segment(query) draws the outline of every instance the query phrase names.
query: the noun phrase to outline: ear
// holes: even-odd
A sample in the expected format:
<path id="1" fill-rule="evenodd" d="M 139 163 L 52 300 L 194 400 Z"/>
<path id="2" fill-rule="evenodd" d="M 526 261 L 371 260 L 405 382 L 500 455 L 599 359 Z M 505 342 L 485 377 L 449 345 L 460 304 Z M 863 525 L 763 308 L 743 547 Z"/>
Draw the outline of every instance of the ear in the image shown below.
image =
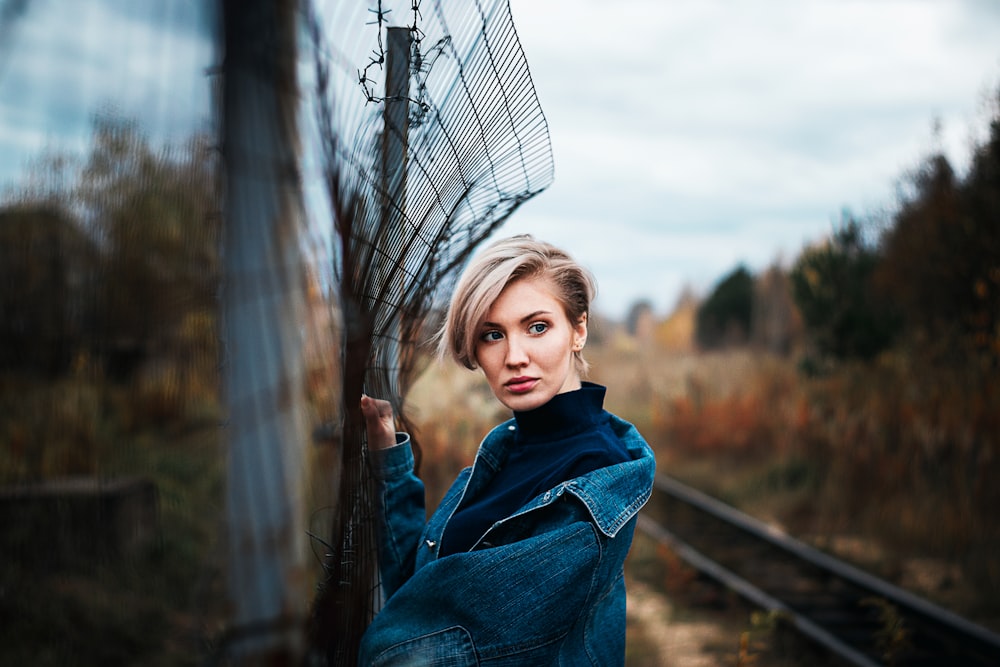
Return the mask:
<path id="1" fill-rule="evenodd" d="M 582 350 L 586 342 L 588 330 L 587 328 L 588 322 L 588 316 L 586 312 L 584 312 L 576 324 L 573 328 L 573 344 L 572 348 L 574 352 L 578 352 Z"/>

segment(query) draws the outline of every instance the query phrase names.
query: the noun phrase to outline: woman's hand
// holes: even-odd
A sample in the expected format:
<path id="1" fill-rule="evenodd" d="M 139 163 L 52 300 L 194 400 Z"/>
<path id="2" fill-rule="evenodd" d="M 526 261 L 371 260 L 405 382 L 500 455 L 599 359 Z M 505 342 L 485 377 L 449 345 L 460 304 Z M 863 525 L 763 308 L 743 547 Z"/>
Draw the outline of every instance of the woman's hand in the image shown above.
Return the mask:
<path id="1" fill-rule="evenodd" d="M 395 423 L 391 404 L 387 401 L 363 395 L 361 399 L 361 408 L 366 424 L 368 445 L 370 449 L 384 449 L 396 445 Z"/>

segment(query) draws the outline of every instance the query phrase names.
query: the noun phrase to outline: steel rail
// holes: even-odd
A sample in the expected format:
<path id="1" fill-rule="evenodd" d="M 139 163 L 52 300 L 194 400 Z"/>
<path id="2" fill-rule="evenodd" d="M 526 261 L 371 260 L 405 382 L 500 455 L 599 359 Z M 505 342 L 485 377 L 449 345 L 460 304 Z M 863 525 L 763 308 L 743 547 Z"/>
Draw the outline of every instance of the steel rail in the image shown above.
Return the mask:
<path id="1" fill-rule="evenodd" d="M 857 651 L 802 615 L 797 613 L 787 605 L 738 575 L 707 557 L 669 532 L 647 516 L 639 515 L 637 527 L 655 540 L 668 547 L 680 558 L 693 568 L 708 575 L 751 602 L 768 611 L 778 613 L 800 632 L 857 667 L 880 667 L 880 663 L 875 662 L 863 654 Z"/>
<path id="2" fill-rule="evenodd" d="M 969 664 L 1000 664 L 1000 636 L 929 601 L 807 545 L 781 531 L 674 479 L 660 475 L 655 482 L 656 492 L 650 505 L 639 518 L 638 527 L 655 540 L 667 546 L 690 566 L 719 582 L 753 604 L 777 613 L 799 632 L 852 665 L 871 667 L 884 664 L 874 650 L 838 633 L 829 621 L 810 614 L 810 605 L 802 601 L 795 603 L 753 581 L 754 576 L 745 576 L 720 563 L 712 549 L 697 548 L 690 543 L 699 539 L 697 535 L 683 535 L 683 526 L 663 526 L 649 514 L 665 503 L 677 503 L 709 517 L 717 527 L 732 531 L 732 541 L 752 539 L 778 555 L 756 558 L 768 561 L 781 559 L 806 564 L 813 580 L 827 582 L 816 584 L 828 598 L 838 594 L 841 600 L 853 600 L 863 594 L 886 601 L 920 633 L 933 633 L 939 645 L 944 637 L 950 646 L 958 646 L 976 661 Z M 935 657 L 897 656 L 895 665 L 917 665 L 953 664 L 954 655 L 950 654 L 935 662 Z M 829 581 L 838 581 L 858 592 L 852 596 L 843 590 L 831 595 L 834 587 Z M 759 563 L 758 566 L 771 567 L 774 563 Z M 796 576 L 804 576 L 800 567 Z M 701 533 L 708 529 L 701 524 Z"/>

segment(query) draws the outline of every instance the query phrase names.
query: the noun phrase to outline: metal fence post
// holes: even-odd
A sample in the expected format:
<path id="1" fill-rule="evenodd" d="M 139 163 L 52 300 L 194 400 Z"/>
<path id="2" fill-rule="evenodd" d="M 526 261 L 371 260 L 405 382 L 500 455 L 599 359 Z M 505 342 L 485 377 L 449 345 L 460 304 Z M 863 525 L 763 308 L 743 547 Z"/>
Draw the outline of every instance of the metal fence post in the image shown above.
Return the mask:
<path id="1" fill-rule="evenodd" d="M 298 95 L 296 71 L 296 2 L 292 0 L 223 0 L 222 9 L 225 68 L 223 103 L 223 136 L 226 226 L 224 235 L 223 338 L 225 359 L 223 388 L 228 416 L 227 508 L 229 555 L 228 569 L 232 632 L 228 639 L 228 656 L 237 664 L 289 664 L 302 655 L 310 585 L 305 574 L 304 449 L 307 439 L 304 417 L 302 330 L 304 318 L 304 274 L 299 245 L 303 218 L 297 122 Z"/>

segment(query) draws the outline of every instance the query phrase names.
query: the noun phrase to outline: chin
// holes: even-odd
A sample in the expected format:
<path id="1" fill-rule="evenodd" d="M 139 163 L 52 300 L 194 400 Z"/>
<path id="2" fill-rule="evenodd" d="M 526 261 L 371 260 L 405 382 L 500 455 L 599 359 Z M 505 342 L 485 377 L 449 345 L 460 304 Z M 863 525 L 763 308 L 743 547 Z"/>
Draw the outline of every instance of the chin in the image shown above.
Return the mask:
<path id="1" fill-rule="evenodd" d="M 552 396 L 533 392 L 525 394 L 513 394 L 505 392 L 501 395 L 495 395 L 504 406 L 513 411 L 523 412 L 532 410 L 542 406 L 551 400 Z"/>

